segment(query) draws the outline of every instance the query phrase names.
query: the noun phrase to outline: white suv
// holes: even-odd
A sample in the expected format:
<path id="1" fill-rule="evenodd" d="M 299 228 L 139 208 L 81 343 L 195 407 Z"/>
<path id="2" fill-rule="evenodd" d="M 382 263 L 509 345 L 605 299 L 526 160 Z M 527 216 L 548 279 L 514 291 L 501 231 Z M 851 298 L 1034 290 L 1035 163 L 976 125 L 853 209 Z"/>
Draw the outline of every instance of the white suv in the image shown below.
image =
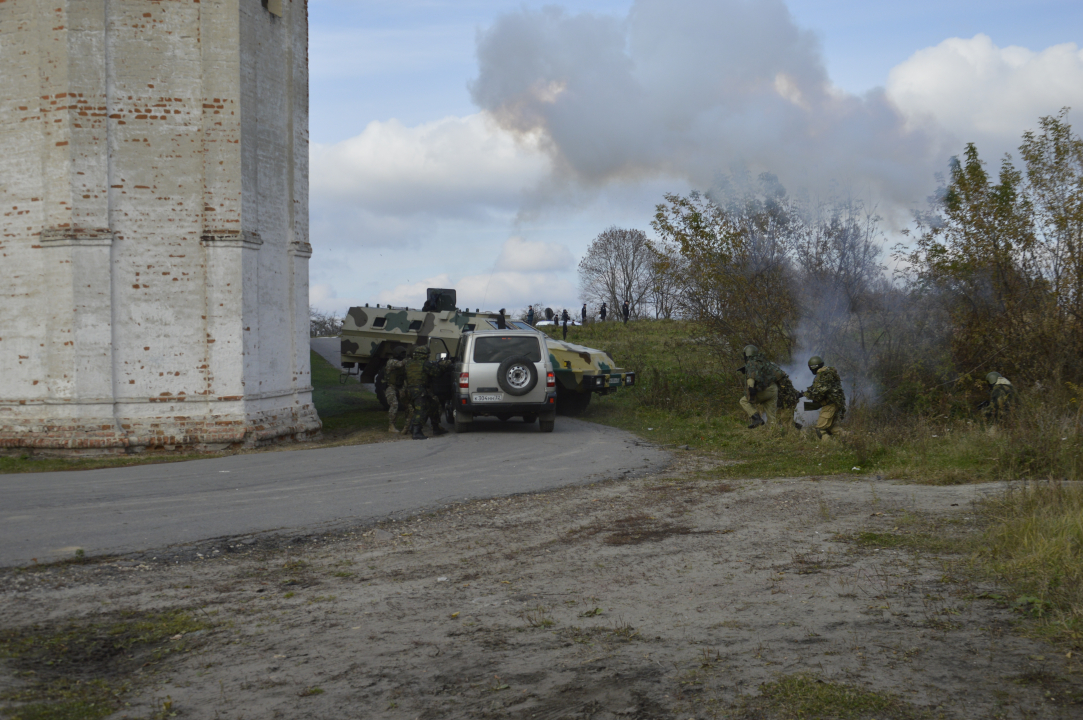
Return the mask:
<path id="1" fill-rule="evenodd" d="M 541 432 L 552 432 L 555 424 L 556 402 L 556 387 L 554 370 L 542 335 L 535 331 L 509 329 L 505 330 L 485 330 L 464 333 L 456 353 L 453 378 L 457 385 L 453 398 L 455 431 L 459 433 L 469 432 L 474 416 L 494 416 L 502 420 L 520 415 L 527 424 L 538 421 Z"/>

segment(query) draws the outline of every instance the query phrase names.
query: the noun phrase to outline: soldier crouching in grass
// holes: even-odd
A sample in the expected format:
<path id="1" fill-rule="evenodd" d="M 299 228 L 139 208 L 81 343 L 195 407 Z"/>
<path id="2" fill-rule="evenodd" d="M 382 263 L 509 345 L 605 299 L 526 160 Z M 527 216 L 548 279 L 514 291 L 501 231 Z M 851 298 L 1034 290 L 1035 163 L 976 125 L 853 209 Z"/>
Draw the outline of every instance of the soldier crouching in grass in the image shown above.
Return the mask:
<path id="1" fill-rule="evenodd" d="M 827 441 L 834 435 L 840 434 L 837 424 L 845 417 L 846 401 L 839 373 L 832 367 L 826 367 L 822 358 L 814 355 L 808 362 L 808 366 L 814 375 L 814 383 L 802 394 L 814 405 L 819 407 L 820 413 L 814 429 L 820 441 Z M 806 409 L 816 409 L 810 408 L 806 404 Z"/>
<path id="2" fill-rule="evenodd" d="M 990 399 L 982 403 L 979 407 L 982 411 L 986 422 L 995 423 L 1006 418 L 1014 399 L 1015 389 L 1011 382 L 997 372 L 989 372 L 985 378 L 990 390 Z"/>
<path id="3" fill-rule="evenodd" d="M 746 391 L 739 403 L 750 418 L 750 430 L 765 424 L 773 426 L 776 421 L 779 396 L 779 383 L 785 374 L 778 366 L 768 360 L 756 346 L 749 345 L 744 348 L 745 365 L 737 370 L 746 375 Z"/>

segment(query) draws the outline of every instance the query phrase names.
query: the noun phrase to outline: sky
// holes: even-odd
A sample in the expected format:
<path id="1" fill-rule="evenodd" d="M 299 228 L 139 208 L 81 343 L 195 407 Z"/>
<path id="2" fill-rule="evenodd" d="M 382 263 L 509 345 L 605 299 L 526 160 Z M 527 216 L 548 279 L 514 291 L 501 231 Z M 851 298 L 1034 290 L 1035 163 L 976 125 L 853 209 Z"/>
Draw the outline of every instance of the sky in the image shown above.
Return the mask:
<path id="1" fill-rule="evenodd" d="M 878 210 L 890 237 L 898 237 L 912 209 L 921 206 L 950 159 L 972 141 L 993 168 L 1043 116 L 1072 105 L 1075 124 L 1083 107 L 1083 3 L 1057 0 L 1023 2 L 921 0 L 899 3 L 811 0 L 603 0 L 543 4 L 494 0 L 310 0 L 310 303 L 337 314 L 364 302 L 420 307 L 426 287 L 455 287 L 460 306 L 516 310 L 530 304 L 578 307 L 577 263 L 594 237 L 612 225 L 651 231 L 650 222 L 664 195 L 708 188 L 719 175 L 738 169 L 775 172 L 790 191 L 855 196 Z"/>

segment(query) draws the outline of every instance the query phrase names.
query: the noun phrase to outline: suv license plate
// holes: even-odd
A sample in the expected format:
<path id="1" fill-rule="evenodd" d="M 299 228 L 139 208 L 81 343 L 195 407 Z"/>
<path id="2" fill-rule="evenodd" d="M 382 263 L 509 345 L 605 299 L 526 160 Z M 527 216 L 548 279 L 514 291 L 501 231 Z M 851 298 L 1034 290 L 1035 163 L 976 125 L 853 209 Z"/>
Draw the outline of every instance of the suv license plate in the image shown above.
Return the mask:
<path id="1" fill-rule="evenodd" d="M 473 402 L 478 403 L 495 402 L 499 402 L 503 400 L 503 394 L 473 394 Z"/>

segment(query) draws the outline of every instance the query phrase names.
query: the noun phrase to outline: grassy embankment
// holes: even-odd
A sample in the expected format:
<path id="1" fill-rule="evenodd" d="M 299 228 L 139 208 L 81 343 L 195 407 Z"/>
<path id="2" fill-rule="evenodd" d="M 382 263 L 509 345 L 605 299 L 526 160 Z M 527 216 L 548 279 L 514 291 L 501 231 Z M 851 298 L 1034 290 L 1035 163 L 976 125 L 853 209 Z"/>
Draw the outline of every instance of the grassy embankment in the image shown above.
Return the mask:
<path id="1" fill-rule="evenodd" d="M 272 446 L 268 449 L 319 447 L 329 444 L 360 444 L 387 440 L 389 435 L 386 431 L 387 418 L 373 394 L 366 391 L 354 380 L 346 384 L 339 384 L 339 370 L 315 353 L 311 352 L 313 401 L 323 423 L 323 440 L 313 444 L 300 446 L 287 444 Z M 131 455 L 91 457 L 47 457 L 28 452 L 13 456 L 0 456 L 0 473 L 38 472 L 94 469 L 190 460 L 260 450 L 238 449 L 214 453 L 152 451 Z"/>
<path id="2" fill-rule="evenodd" d="M 339 444 L 359 444 L 386 440 L 390 435 L 387 431 L 387 414 L 380 406 L 374 394 L 362 388 L 354 376 L 345 384 L 339 384 L 340 371 L 314 352 L 311 359 L 312 369 L 313 401 L 323 423 L 324 441 Z M 404 421 L 399 417 L 399 426 Z"/>
<path id="3" fill-rule="evenodd" d="M 968 556 L 976 573 L 996 579 L 1010 589 L 1005 602 L 1042 620 L 1040 630 L 1077 645 L 1083 642 L 1083 484 L 1083 441 L 1078 403 L 1056 407 L 1022 391 L 1012 420 L 992 430 L 976 416 L 966 417 L 891 415 L 876 409 L 853 409 L 845 424 L 849 433 L 837 442 L 824 443 L 786 423 L 775 428 L 748 430 L 746 416 L 737 404 L 743 388 L 726 349 L 684 322 L 646 321 L 628 324 L 610 323 L 569 329 L 568 340 L 607 350 L 621 366 L 638 371 L 637 387 L 605 397 L 596 397 L 581 418 L 626 429 L 662 444 L 716 453 L 729 462 L 710 472 L 720 478 L 873 475 L 923 484 L 950 484 L 998 480 L 1027 481 L 981 506 L 985 531 L 962 547 L 951 548 Z"/>
<path id="4" fill-rule="evenodd" d="M 861 473 L 927 484 L 951 484 L 997 480 L 1064 478 L 1075 481 L 1083 476 L 1083 444 L 1078 415 L 1073 418 L 1035 404 L 1024 394 L 1013 422 L 991 430 L 977 416 L 931 417 L 887 414 L 879 410 L 852 409 L 843 425 L 848 434 L 839 441 L 823 443 L 807 432 L 798 432 L 788 420 L 775 428 L 747 429 L 748 419 L 738 405 L 744 379 L 733 371 L 737 363 L 717 341 L 699 335 L 693 325 L 677 321 L 643 321 L 624 324 L 614 322 L 569 329 L 568 341 L 608 350 L 619 365 L 637 371 L 637 386 L 606 397 L 596 396 L 582 418 L 623 428 L 663 444 L 721 453 L 733 463 L 717 471 L 726 477 L 771 477 Z M 548 328 L 559 338 L 560 328 Z"/>

